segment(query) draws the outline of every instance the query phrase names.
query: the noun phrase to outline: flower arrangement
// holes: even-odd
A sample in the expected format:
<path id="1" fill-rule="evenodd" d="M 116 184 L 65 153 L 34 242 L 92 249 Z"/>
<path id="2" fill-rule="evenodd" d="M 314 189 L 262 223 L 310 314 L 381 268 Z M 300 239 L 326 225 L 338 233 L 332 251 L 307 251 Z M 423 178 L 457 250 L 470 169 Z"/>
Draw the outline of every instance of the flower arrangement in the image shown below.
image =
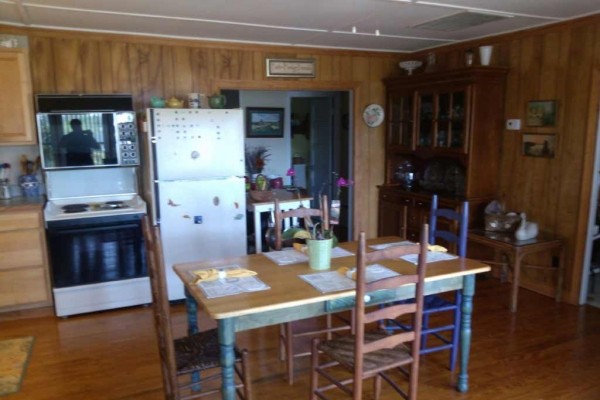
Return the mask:
<path id="1" fill-rule="evenodd" d="M 322 223 L 317 223 L 309 227 L 304 228 L 306 229 L 298 228 L 294 228 L 293 235 L 293 239 L 300 239 L 319 240 L 332 239 L 334 235 L 331 229 L 328 230 L 324 229 Z"/>
<path id="2" fill-rule="evenodd" d="M 258 146 L 256 147 L 245 147 L 245 160 L 246 170 L 248 174 L 261 174 L 270 156 L 269 149 L 265 146 Z"/>

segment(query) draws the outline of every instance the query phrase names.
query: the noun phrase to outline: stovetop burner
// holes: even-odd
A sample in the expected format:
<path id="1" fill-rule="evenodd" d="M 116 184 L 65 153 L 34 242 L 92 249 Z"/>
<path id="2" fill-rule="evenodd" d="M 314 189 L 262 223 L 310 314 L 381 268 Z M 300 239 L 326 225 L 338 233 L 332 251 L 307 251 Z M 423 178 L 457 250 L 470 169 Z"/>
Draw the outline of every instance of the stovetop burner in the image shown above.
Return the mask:
<path id="1" fill-rule="evenodd" d="M 123 201 L 107 201 L 103 203 L 95 203 L 91 205 L 91 211 L 110 210 L 121 209 L 125 208 L 129 208 L 130 206 Z"/>
<path id="2" fill-rule="evenodd" d="M 63 206 L 62 205 L 62 210 L 66 213 L 73 213 L 84 212 L 88 210 L 90 205 L 86 204 L 68 204 Z"/>
<path id="3" fill-rule="evenodd" d="M 53 199 L 49 200 L 45 208 L 44 213 L 46 221 L 50 221 L 96 217 L 131 214 L 146 214 L 146 205 L 139 195 L 120 195 L 122 196 L 109 198 L 103 197 L 92 197 L 76 199 Z"/>

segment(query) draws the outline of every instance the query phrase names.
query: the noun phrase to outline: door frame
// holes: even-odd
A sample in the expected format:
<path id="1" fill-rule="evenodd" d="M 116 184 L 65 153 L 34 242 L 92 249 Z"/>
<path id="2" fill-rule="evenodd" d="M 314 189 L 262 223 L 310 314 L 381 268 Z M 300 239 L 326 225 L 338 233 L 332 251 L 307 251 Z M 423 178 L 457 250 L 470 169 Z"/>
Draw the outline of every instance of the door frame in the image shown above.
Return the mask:
<path id="1" fill-rule="evenodd" d="M 368 217 L 361 213 L 356 212 L 357 206 L 360 202 L 357 193 L 356 187 L 361 188 L 368 183 L 363 181 L 363 177 L 357 170 L 357 165 L 363 164 L 361 161 L 363 155 L 358 152 L 359 146 L 359 139 L 356 133 L 357 119 L 363 114 L 358 108 L 356 99 L 361 98 L 361 91 L 362 83 L 357 81 L 319 81 L 319 82 L 304 80 L 300 81 L 278 80 L 267 81 L 245 80 L 213 79 L 210 83 L 213 94 L 222 90 L 256 90 L 265 91 L 269 90 L 278 91 L 345 91 L 349 92 L 349 96 L 350 110 L 352 114 L 349 130 L 352 137 L 349 147 L 352 155 L 352 173 L 355 183 L 355 188 L 350 196 L 349 201 L 352 207 L 352 226 L 350 227 L 352 234 L 366 228 L 368 224 Z"/>

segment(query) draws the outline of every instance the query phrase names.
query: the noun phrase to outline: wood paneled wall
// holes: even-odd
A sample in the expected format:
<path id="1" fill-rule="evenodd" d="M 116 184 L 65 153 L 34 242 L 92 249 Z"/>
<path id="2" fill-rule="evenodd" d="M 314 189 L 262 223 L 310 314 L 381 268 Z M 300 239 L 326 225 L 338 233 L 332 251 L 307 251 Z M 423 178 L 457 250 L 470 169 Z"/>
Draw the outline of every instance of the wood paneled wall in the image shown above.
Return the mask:
<path id="1" fill-rule="evenodd" d="M 384 181 L 383 162 L 384 126 L 369 129 L 362 121 L 362 110 L 370 103 L 384 104 L 385 97 L 382 79 L 400 73 L 396 64 L 402 56 L 386 53 L 311 49 L 152 38 L 132 36 L 29 29 L 0 26 L 0 32 L 28 35 L 29 41 L 34 93 L 133 93 L 136 109 L 140 111 L 147 107 L 152 96 L 185 98 L 189 92 L 199 92 L 210 95 L 223 88 L 238 89 L 305 90 L 352 90 L 354 95 L 354 179 L 356 183 L 354 204 L 356 209 L 354 225 L 355 232 L 365 230 L 371 237 L 377 233 L 377 185 Z M 312 58 L 316 60 L 317 73 L 315 79 L 297 78 L 265 78 L 265 58 Z"/>
<path id="2" fill-rule="evenodd" d="M 586 239 L 600 93 L 600 16 L 596 15 L 574 21 L 548 26 L 543 28 L 483 39 L 479 41 L 444 47 L 435 51 L 440 68 L 454 68 L 464 65 L 464 53 L 466 49 L 489 44 L 493 45 L 492 64 L 510 67 L 506 87 L 504 118 L 521 118 L 522 131 L 504 131 L 502 139 L 500 174 L 497 197 L 505 202 L 507 209 L 525 211 L 529 219 L 539 223 L 541 229 L 562 235 L 567 241 L 567 275 L 565 281 L 565 300 L 575 303 L 579 295 Z M 557 139 L 556 157 L 551 159 L 522 156 L 522 132 L 555 134 Z M 526 107 L 529 100 L 558 100 L 558 119 L 555 127 L 526 127 Z M 539 270 L 523 271 L 525 286 L 544 293 L 551 294 L 555 276 L 542 274 Z M 424 59 L 425 52 L 415 55 Z M 547 261 L 533 259 L 531 263 Z"/>
<path id="3" fill-rule="evenodd" d="M 371 237 L 376 234 L 377 214 L 377 186 L 384 180 L 384 128 L 369 129 L 361 120 L 362 109 L 370 103 L 383 104 L 385 99 L 382 79 L 401 74 L 396 63 L 401 59 L 425 59 L 427 51 L 410 55 L 246 45 L 40 30 L 29 30 L 0 26 L 0 31 L 29 35 L 34 89 L 35 93 L 50 92 L 102 93 L 125 92 L 134 93 L 136 108 L 144 109 L 153 95 L 183 97 L 189 92 L 213 93 L 221 88 L 298 90 L 352 90 L 354 94 L 355 212 L 355 232 L 366 230 Z M 596 15 L 575 21 L 433 49 L 438 69 L 449 69 L 464 65 L 464 50 L 486 44 L 494 45 L 492 64 L 509 67 L 504 114 L 504 118 L 520 118 L 525 125 L 527 100 L 558 100 L 558 123 L 553 128 L 530 128 L 523 126 L 522 131 L 505 131 L 502 138 L 500 178 L 498 182 L 498 198 L 504 200 L 508 209 L 524 211 L 545 230 L 565 236 L 567 243 L 567 276 L 565 280 L 565 301 L 577 302 L 582 271 L 593 163 L 600 80 L 600 16 Z M 266 79 L 264 59 L 268 57 L 316 59 L 317 75 L 316 79 Z M 551 159 L 524 157 L 521 150 L 521 132 L 557 134 L 557 156 Z M 550 293 L 555 277 L 529 273 L 524 273 L 524 284 L 539 291 Z"/>

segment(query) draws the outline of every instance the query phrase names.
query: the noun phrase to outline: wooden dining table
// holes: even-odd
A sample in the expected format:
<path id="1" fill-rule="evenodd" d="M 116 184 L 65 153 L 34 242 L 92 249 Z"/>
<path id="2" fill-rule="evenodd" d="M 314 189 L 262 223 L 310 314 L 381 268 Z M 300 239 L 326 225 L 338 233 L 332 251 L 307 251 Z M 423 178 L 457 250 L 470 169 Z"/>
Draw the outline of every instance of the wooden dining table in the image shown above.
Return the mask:
<path id="1" fill-rule="evenodd" d="M 350 309 L 354 306 L 355 291 L 350 289 L 323 294 L 298 276 L 301 275 L 322 272 L 311 270 L 307 262 L 279 266 L 263 253 L 218 260 L 177 264 L 173 268 L 185 285 L 189 333 L 198 331 L 197 310 L 199 304 L 209 316 L 217 321 L 219 341 L 221 350 L 222 382 L 222 399 L 235 400 L 234 363 L 234 348 L 236 332 L 313 317 Z M 476 260 L 457 258 L 452 260 L 438 261 L 427 264 L 425 295 L 458 290 L 463 290 L 461 330 L 461 346 L 457 389 L 461 392 L 468 391 L 468 377 L 467 370 L 470 351 L 473 298 L 475 291 L 475 275 L 489 271 L 491 267 Z M 210 268 L 220 268 L 233 265 L 255 271 L 257 275 L 271 289 L 260 291 L 208 299 L 194 280 L 193 271 Z M 379 291 L 371 294 L 367 305 L 373 305 L 414 297 L 414 287 L 402 286 L 395 289 Z M 384 266 L 399 273 L 414 273 L 415 265 L 401 259 L 381 261 Z M 356 256 L 332 258 L 330 270 L 355 266 Z M 398 242 L 403 239 L 396 237 L 382 237 L 368 240 L 368 245 Z M 340 248 L 356 253 L 357 242 L 340 243 Z"/>

